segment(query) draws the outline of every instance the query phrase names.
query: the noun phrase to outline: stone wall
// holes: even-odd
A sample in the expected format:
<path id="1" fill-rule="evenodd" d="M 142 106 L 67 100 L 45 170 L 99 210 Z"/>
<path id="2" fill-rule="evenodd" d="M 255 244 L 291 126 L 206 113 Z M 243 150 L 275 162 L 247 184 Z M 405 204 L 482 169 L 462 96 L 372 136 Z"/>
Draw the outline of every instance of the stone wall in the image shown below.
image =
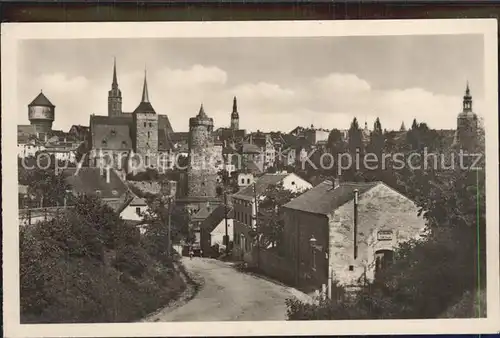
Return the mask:
<path id="1" fill-rule="evenodd" d="M 294 268 L 290 261 L 285 257 L 280 256 L 276 253 L 270 250 L 265 249 L 261 249 L 257 252 L 258 248 L 254 248 L 252 254 L 255 259 L 259 258 L 259 263 L 255 265 L 261 272 L 267 276 L 284 283 L 290 285 L 294 285 Z"/>
<path id="2" fill-rule="evenodd" d="M 193 197 L 216 197 L 217 173 L 216 166 L 217 154 L 215 150 L 213 137 L 209 127 L 205 125 L 194 125 L 190 127 L 190 136 L 189 145 L 190 151 L 189 155 L 188 180 L 188 196 Z"/>
<path id="3" fill-rule="evenodd" d="M 135 152 L 140 156 L 144 167 L 157 167 L 158 143 L 158 115 L 154 113 L 137 113 L 135 120 Z"/>
<path id="4" fill-rule="evenodd" d="M 375 267 L 375 251 L 380 250 L 395 250 L 398 245 L 413 238 L 418 238 L 425 226 L 424 218 L 417 216 L 418 209 L 412 201 L 389 187 L 381 183 L 360 196 L 358 207 L 358 225 L 357 229 L 358 255 L 355 260 L 354 255 L 354 234 L 353 230 L 354 218 L 354 201 L 352 200 L 339 208 L 329 217 L 330 237 L 330 264 L 335 280 L 347 285 L 356 284 L 357 280 L 365 275 L 368 280 L 373 279 Z M 386 239 L 378 236 L 380 230 L 392 233 L 392 238 L 386 235 Z"/>

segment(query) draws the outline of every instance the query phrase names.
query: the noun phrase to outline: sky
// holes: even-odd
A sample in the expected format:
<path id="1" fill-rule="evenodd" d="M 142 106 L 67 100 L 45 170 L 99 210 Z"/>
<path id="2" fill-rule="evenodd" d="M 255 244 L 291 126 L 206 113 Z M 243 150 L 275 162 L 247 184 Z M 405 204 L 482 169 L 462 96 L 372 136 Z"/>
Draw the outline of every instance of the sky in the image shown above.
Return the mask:
<path id="1" fill-rule="evenodd" d="M 215 128 L 229 126 L 233 96 L 237 97 L 241 129 L 288 132 L 300 125 L 331 129 L 347 129 L 354 117 L 371 127 L 378 116 L 384 129 L 398 129 L 403 121 L 408 128 L 414 118 L 436 129 L 450 129 L 456 127 L 456 116 L 461 110 L 466 81 L 469 81 L 474 101 L 474 109 L 480 116 L 484 90 L 484 49 L 482 35 L 428 35 L 424 36 L 311 37 L 289 38 L 208 38 L 27 40 L 20 42 L 17 85 L 18 108 L 18 124 L 28 124 L 27 105 L 42 91 L 56 107 L 53 129 L 68 130 L 74 124 L 88 125 L 90 114 L 107 115 L 107 95 L 111 88 L 113 60 L 116 56 L 118 81 L 123 97 L 123 111 L 132 112 L 140 102 L 144 76 L 146 68 L 150 101 L 158 114 L 167 114 L 175 131 L 188 131 L 188 118 L 197 115 L 201 102 L 209 116 L 214 118 Z"/>

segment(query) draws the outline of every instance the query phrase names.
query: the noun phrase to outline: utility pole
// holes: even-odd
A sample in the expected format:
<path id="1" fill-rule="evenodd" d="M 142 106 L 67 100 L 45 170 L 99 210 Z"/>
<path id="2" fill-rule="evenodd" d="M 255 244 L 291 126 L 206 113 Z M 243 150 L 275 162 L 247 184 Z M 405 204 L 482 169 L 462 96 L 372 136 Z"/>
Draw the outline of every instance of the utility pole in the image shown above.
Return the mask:
<path id="1" fill-rule="evenodd" d="M 229 253 L 229 245 L 228 226 L 228 212 L 227 197 L 227 193 L 224 189 L 224 210 L 225 216 L 224 214 L 225 220 L 225 238 L 224 242 L 225 246 L 225 252 L 227 256 Z"/>
<path id="2" fill-rule="evenodd" d="M 172 245 L 171 236 L 171 217 L 172 209 L 173 200 L 174 202 L 173 196 L 169 196 L 168 203 L 169 203 L 168 208 L 168 219 L 167 223 L 168 239 L 168 247 L 167 251 L 169 258 L 171 255 L 171 249 Z"/>

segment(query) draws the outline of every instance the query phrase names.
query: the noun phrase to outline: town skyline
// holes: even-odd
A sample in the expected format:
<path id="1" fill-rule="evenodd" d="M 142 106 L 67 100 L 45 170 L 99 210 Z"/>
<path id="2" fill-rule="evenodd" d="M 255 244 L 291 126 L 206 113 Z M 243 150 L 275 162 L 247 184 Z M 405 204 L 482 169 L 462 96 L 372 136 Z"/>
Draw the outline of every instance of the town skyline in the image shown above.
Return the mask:
<path id="1" fill-rule="evenodd" d="M 132 111 L 140 101 L 145 68 L 147 73 L 151 103 L 159 115 L 168 115 L 175 131 L 188 131 L 187 117 L 196 115 L 202 102 L 208 115 L 214 118 L 215 128 L 228 127 L 233 96 L 237 96 L 241 128 L 253 131 L 279 131 L 288 132 L 298 125 L 329 129 L 347 129 L 355 116 L 363 128 L 365 121 L 371 129 L 375 118 L 379 117 L 384 128 L 397 130 L 403 121 L 408 128 L 414 118 L 436 129 L 454 129 L 457 114 L 460 110 L 466 82 L 469 81 L 474 102 L 474 110 L 481 115 L 483 103 L 482 37 L 473 35 L 448 36 L 359 37 L 283 38 L 201 39 L 92 40 L 30 41 L 22 42 L 18 82 L 18 124 L 27 124 L 27 105 L 42 90 L 56 107 L 54 129 L 68 130 L 73 124 L 88 125 L 90 114 L 107 115 L 107 91 L 111 88 L 113 60 L 116 56 L 118 81 L 123 97 L 123 111 Z M 283 62 L 269 61 L 270 56 L 290 55 L 296 55 Z M 220 47 L 196 54 L 195 49 L 202 49 L 209 44 Z M 124 51 L 131 45 L 142 51 L 142 55 Z M 437 56 L 432 51 L 434 45 L 446 51 Z M 296 49 L 307 44 L 308 56 Z M 328 56 L 336 56 L 336 62 L 328 63 Z M 323 45 L 320 57 L 313 51 Z M 325 39 L 333 41 L 325 49 Z M 360 50 L 373 57 L 364 58 Z M 70 62 L 57 62 L 61 57 Z M 86 57 L 70 57 L 84 53 Z M 37 59 L 41 52 L 46 57 Z"/>

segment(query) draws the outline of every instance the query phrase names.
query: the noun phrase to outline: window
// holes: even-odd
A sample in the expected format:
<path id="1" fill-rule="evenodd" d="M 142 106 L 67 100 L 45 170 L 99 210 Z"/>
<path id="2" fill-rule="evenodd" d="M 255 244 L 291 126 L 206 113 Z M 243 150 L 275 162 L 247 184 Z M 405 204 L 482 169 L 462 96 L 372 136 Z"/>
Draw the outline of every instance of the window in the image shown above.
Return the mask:
<path id="1" fill-rule="evenodd" d="M 107 141 L 106 140 L 102 140 L 102 146 L 105 147 L 107 146 Z"/>
<path id="2" fill-rule="evenodd" d="M 127 147 L 127 142 L 126 141 L 122 141 L 122 147 Z"/>
<path id="3" fill-rule="evenodd" d="M 245 179 L 243 177 L 241 180 L 241 184 L 244 184 L 245 183 Z"/>
<path id="4" fill-rule="evenodd" d="M 148 166 L 149 166 L 149 156 L 145 156 L 145 165 Z"/>
<path id="5" fill-rule="evenodd" d="M 141 213 L 141 208 L 140 207 L 136 207 L 136 213 L 139 217 Z"/>
<path id="6" fill-rule="evenodd" d="M 247 179 L 247 184 L 250 184 L 250 179 Z"/>
<path id="7" fill-rule="evenodd" d="M 295 185 L 295 182 L 293 181 L 292 180 L 291 185 Z"/>
<path id="8" fill-rule="evenodd" d="M 148 138 L 150 138 L 150 132 L 148 130 L 147 136 L 148 134 Z"/>
<path id="9" fill-rule="evenodd" d="M 147 125 L 147 124 L 148 123 L 144 122 L 144 127 L 148 126 Z"/>
<path id="10" fill-rule="evenodd" d="M 111 135 L 114 136 L 116 135 L 116 130 L 112 129 L 114 130 L 111 130 Z"/>
<path id="11" fill-rule="evenodd" d="M 152 127 L 152 123 L 150 121 L 149 126 L 150 127 Z"/>

